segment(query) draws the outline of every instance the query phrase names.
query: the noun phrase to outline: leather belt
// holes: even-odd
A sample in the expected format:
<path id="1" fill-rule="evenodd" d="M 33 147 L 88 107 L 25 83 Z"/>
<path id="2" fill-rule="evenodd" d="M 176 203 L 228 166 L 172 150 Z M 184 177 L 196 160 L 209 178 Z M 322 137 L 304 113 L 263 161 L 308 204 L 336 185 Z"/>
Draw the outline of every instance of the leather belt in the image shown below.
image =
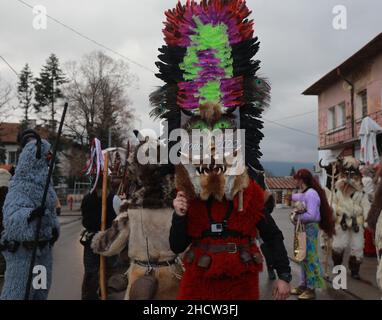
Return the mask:
<path id="1" fill-rule="evenodd" d="M 224 252 L 234 254 L 243 250 L 247 250 L 250 249 L 251 244 L 241 245 L 237 245 L 236 243 L 218 244 L 208 244 L 197 242 L 193 244 L 193 247 L 198 248 L 200 248 L 208 252 L 213 253 L 222 253 Z"/>
<path id="2" fill-rule="evenodd" d="M 134 260 L 133 263 L 138 265 L 142 267 L 148 268 L 153 267 L 151 268 L 156 268 L 167 267 L 175 264 L 176 263 L 176 259 L 171 259 L 173 260 L 161 261 L 148 261 Z"/>

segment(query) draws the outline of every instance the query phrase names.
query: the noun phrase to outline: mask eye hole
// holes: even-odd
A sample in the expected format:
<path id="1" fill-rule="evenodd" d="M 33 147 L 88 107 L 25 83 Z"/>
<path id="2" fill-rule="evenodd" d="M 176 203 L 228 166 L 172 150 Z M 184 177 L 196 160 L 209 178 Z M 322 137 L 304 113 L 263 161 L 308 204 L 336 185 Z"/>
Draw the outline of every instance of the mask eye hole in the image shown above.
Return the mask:
<path id="1" fill-rule="evenodd" d="M 207 123 L 201 120 L 197 121 L 191 124 L 190 127 L 193 130 L 203 130 L 208 129 L 208 127 Z"/>
<path id="2" fill-rule="evenodd" d="M 233 129 L 232 123 L 230 121 L 226 120 L 222 120 L 217 122 L 216 122 L 213 127 L 214 130 L 219 129 L 223 130 L 226 129 Z"/>

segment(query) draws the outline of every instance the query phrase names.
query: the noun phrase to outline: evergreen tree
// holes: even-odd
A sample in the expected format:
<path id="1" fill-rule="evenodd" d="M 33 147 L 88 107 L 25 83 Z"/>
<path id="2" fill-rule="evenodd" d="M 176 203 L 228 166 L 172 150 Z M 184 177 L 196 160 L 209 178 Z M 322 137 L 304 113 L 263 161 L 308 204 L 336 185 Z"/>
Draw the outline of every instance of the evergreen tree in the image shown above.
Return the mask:
<path id="1" fill-rule="evenodd" d="M 57 57 L 53 54 L 51 54 L 48 59 L 45 66 L 43 66 L 39 76 L 35 80 L 35 99 L 36 103 L 34 105 L 36 112 L 40 113 L 42 112 L 46 112 L 50 115 L 51 127 L 52 130 L 55 131 L 56 116 L 57 110 L 55 103 L 59 98 L 63 98 L 63 94 L 61 88 L 61 86 L 67 82 L 65 75 L 61 69 L 59 65 L 59 61 Z"/>
<path id="2" fill-rule="evenodd" d="M 291 170 L 290 176 L 292 176 L 293 177 L 296 173 L 295 167 L 293 166 Z"/>
<path id="3" fill-rule="evenodd" d="M 24 130 L 27 125 L 29 118 L 30 111 L 33 106 L 32 102 L 33 98 L 34 84 L 33 75 L 27 63 L 19 75 L 19 80 L 17 89 L 17 93 L 20 107 L 23 109 L 24 116 L 23 117 L 22 126 Z"/>

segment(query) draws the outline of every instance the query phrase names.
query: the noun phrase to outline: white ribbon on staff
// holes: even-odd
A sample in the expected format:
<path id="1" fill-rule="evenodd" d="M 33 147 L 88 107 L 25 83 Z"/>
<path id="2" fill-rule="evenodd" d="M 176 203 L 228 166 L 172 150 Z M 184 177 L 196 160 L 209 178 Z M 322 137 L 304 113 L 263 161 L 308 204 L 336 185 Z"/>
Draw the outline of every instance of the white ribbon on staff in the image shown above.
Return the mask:
<path id="1" fill-rule="evenodd" d="M 94 165 L 96 166 L 96 178 L 90 193 L 93 193 L 97 185 L 99 178 L 100 172 L 104 170 L 104 160 L 101 145 L 101 143 L 99 139 L 95 138 L 94 141 L 94 145 L 91 151 L 91 157 L 90 162 L 91 160 L 91 164 L 89 167 L 87 174 L 90 175 Z"/>

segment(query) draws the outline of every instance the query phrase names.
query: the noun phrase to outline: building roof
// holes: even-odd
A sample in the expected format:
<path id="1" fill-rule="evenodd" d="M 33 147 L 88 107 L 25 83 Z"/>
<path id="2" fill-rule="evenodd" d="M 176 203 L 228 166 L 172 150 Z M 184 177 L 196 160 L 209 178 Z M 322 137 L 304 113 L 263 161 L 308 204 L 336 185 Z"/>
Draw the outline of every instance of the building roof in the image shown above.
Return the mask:
<path id="1" fill-rule="evenodd" d="M 331 71 L 307 89 L 302 93 L 305 95 L 319 95 L 329 86 L 340 79 L 340 75 L 338 74 L 338 70 L 340 70 L 342 75 L 348 74 L 358 67 L 371 59 L 377 55 L 377 54 L 382 53 L 382 32 L 372 40 L 361 49 L 353 55 L 340 65 Z"/>
<path id="2" fill-rule="evenodd" d="M 10 123 L 2 122 L 4 123 L 0 123 L 0 141 L 7 144 L 17 144 L 17 137 L 21 129 L 21 124 L 19 123 Z M 49 130 L 46 128 L 40 126 L 36 126 L 38 127 L 34 128 L 41 137 L 45 139 L 49 136 Z"/>
<path id="3" fill-rule="evenodd" d="M 0 169 L 4 169 L 8 171 L 8 172 L 12 172 L 11 171 L 13 167 L 13 165 L 7 164 L 0 164 Z"/>
<path id="4" fill-rule="evenodd" d="M 296 183 L 293 177 L 289 176 L 287 177 L 270 177 L 266 178 L 266 183 L 268 187 L 270 190 L 279 189 L 288 189 L 292 190 L 297 189 L 296 184 Z"/>

